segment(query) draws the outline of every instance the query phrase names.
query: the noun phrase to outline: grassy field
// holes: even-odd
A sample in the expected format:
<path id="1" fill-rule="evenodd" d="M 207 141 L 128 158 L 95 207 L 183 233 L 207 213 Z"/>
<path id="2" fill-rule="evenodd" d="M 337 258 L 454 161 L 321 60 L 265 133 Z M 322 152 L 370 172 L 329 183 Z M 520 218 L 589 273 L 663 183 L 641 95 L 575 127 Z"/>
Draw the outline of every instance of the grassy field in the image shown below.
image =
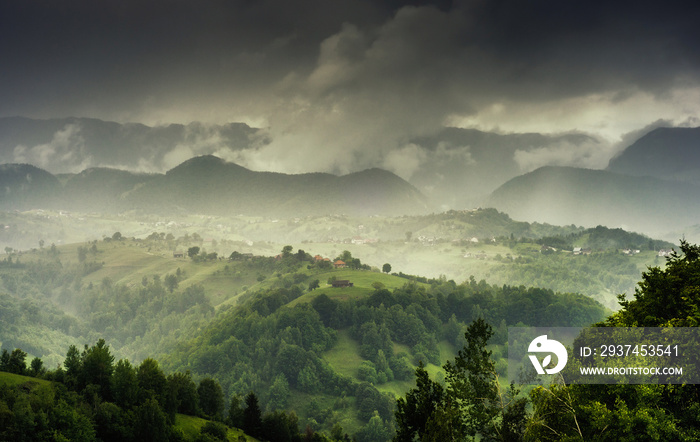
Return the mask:
<path id="1" fill-rule="evenodd" d="M 0 372 L 0 386 L 12 386 L 26 384 L 33 384 L 46 386 L 51 385 L 51 382 L 44 380 L 26 376 L 3 372 Z"/>
<path id="2" fill-rule="evenodd" d="M 320 288 L 305 294 L 288 304 L 290 307 L 300 303 L 309 302 L 317 296 L 323 293 L 331 298 L 340 300 L 355 299 L 366 297 L 375 291 L 373 284 L 377 282 L 383 284 L 385 288 L 391 291 L 401 287 L 410 282 L 408 279 L 395 276 L 374 271 L 343 269 L 338 269 L 325 272 L 314 275 L 309 279 L 319 279 L 320 283 Z M 353 287 L 343 287 L 333 288 L 327 281 L 334 276 L 338 280 L 347 280 L 353 283 Z M 418 283 L 421 286 L 426 284 Z"/>
<path id="3" fill-rule="evenodd" d="M 360 346 L 350 335 L 349 330 L 345 329 L 338 332 L 338 339 L 336 345 L 331 349 L 324 353 L 323 357 L 335 371 L 359 381 L 357 374 L 358 369 L 364 360 L 360 355 Z M 404 396 L 407 391 L 415 386 L 415 382 L 413 379 L 408 381 L 393 381 L 377 385 L 377 389 L 383 392 L 392 393 L 395 397 Z M 445 362 L 452 359 L 457 355 L 457 349 L 452 345 L 445 341 L 440 341 L 438 345 L 441 361 Z M 440 378 L 438 374 L 444 371 L 441 366 L 430 363 L 425 363 L 425 368 L 433 379 Z M 406 345 L 394 344 L 394 352 L 405 352 L 410 354 L 410 350 Z M 417 364 L 412 366 L 417 369 Z"/>
<path id="4" fill-rule="evenodd" d="M 194 440 L 200 433 L 201 428 L 208 422 L 207 420 L 197 417 L 179 414 L 176 414 L 175 428 L 181 430 L 186 440 Z M 241 430 L 233 428 L 229 428 L 227 433 L 228 441 L 234 442 L 238 442 L 238 438 L 242 435 L 246 437 L 246 440 L 252 442 L 258 440 L 251 436 L 245 435 L 245 433 Z"/>
<path id="5" fill-rule="evenodd" d="M 229 303 L 241 294 L 243 286 L 251 286 L 257 284 L 256 278 L 257 274 L 245 271 L 241 272 L 236 263 L 231 263 L 226 260 L 194 263 L 190 258 L 174 258 L 170 250 L 160 250 L 129 240 L 117 242 L 97 242 L 97 254 L 88 253 L 87 262 L 94 261 L 105 264 L 100 269 L 87 275 L 83 279 L 84 284 L 99 284 L 107 277 L 114 283 L 134 287 L 140 285 L 144 277 L 150 280 L 157 275 L 162 281 L 167 274 L 176 274 L 178 268 L 184 276 L 179 285 L 179 289 L 185 289 L 190 286 L 198 284 L 202 285 L 213 306 L 217 306 L 223 303 Z M 77 263 L 78 248 L 83 244 L 73 244 L 59 247 L 61 262 L 75 264 Z M 24 256 L 31 257 L 32 253 Z"/>
<path id="6" fill-rule="evenodd" d="M 336 372 L 351 377 L 356 378 L 357 374 L 357 370 L 363 360 L 359 353 L 359 345 L 355 340 L 350 337 L 349 330 L 339 330 L 337 334 L 338 338 L 336 344 L 333 348 L 324 353 L 323 357 Z"/>

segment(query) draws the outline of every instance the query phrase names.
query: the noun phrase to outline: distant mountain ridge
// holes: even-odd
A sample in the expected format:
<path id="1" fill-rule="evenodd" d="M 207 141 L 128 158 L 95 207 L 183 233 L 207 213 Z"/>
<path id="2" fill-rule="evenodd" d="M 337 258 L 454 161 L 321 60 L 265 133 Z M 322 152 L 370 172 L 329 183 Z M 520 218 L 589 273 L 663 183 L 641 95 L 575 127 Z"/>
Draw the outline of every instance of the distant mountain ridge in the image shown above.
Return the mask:
<path id="1" fill-rule="evenodd" d="M 142 174 L 106 168 L 89 168 L 77 174 L 61 174 L 60 179 L 41 169 L 28 165 L 8 164 L 0 166 L 0 183 L 5 191 L 0 196 L 0 210 L 24 210 L 32 208 L 48 208 L 85 211 L 103 211 L 110 212 L 132 210 L 163 214 L 187 213 L 199 213 L 215 215 L 243 215 L 286 217 L 340 213 L 355 215 L 386 215 L 421 214 L 431 210 L 426 198 L 410 184 L 388 171 L 373 169 L 342 176 L 319 173 L 292 175 L 269 172 L 256 172 L 211 155 L 191 158 L 164 174 Z"/>
<path id="2" fill-rule="evenodd" d="M 0 206 L 5 207 L 5 206 L 17 209 L 25 209 L 37 205 L 51 205 L 61 194 L 60 190 L 61 186 L 57 178 L 44 170 L 28 164 L 0 164 Z"/>
<path id="3" fill-rule="evenodd" d="M 575 224 L 590 227 L 602 225 L 657 235 L 684 228 L 698 223 L 700 216 L 700 186 L 680 182 L 649 177 L 634 176 L 600 170 L 547 166 L 510 180 L 490 195 L 488 205 L 506 212 L 514 219 L 552 223 L 559 225 Z"/>
<path id="4" fill-rule="evenodd" d="M 700 127 L 694 128 L 670 128 L 666 127 L 653 130 L 636 141 L 616 157 L 612 158 L 607 169 L 608 171 L 636 176 L 645 176 L 689 182 L 700 185 Z"/>
<path id="5" fill-rule="evenodd" d="M 175 167 L 184 159 L 209 154 L 225 158 L 239 158 L 239 153 L 265 146 L 273 141 L 270 132 L 241 123 L 215 124 L 192 123 L 148 126 L 140 123 L 121 123 L 90 118 L 71 117 L 41 120 L 22 117 L 0 118 L 0 163 L 23 163 L 32 164 L 54 174 L 77 173 L 96 166 L 116 169 L 162 173 Z M 360 170 L 377 165 L 400 175 L 444 209 L 470 208 L 480 204 L 481 200 L 500 185 L 523 172 L 544 164 L 537 152 L 593 145 L 599 142 L 589 135 L 572 133 L 552 135 L 533 133 L 502 134 L 471 129 L 447 127 L 436 133 L 408 140 L 405 147 L 385 153 L 384 162 L 369 164 L 354 160 L 342 165 L 350 170 Z M 369 149 L 374 146 L 356 146 Z M 327 170 L 335 170 L 326 164 Z"/>

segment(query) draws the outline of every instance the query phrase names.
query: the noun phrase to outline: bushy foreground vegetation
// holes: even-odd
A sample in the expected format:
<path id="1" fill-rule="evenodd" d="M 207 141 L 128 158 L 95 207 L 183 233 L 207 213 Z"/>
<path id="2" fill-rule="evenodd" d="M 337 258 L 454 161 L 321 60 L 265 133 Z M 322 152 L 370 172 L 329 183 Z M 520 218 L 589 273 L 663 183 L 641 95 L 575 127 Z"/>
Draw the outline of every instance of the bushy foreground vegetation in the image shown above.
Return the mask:
<path id="1" fill-rule="evenodd" d="M 444 384 L 430 379 L 423 367 L 416 369 L 416 387 L 397 403 L 397 431 L 394 441 L 492 440 L 497 441 L 691 441 L 700 439 L 700 405 L 697 385 L 555 385 L 536 387 L 527 395 L 522 395 L 513 383 L 508 389 L 501 386 L 491 351 L 486 346 L 494 332 L 485 321 L 478 319 L 470 325 L 465 335 L 467 343 L 454 361 L 445 365 L 447 375 Z M 622 309 L 596 325 L 610 327 L 656 327 L 697 326 L 700 319 L 698 308 L 698 285 L 700 281 L 700 247 L 681 242 L 681 254 L 672 254 L 665 269 L 651 268 L 644 275 L 632 300 L 621 299 Z"/>
<path id="2" fill-rule="evenodd" d="M 81 353 L 74 345 L 69 348 L 63 366 L 53 370 L 43 369 L 40 359 L 34 358 L 29 368 L 25 361 L 26 354 L 20 348 L 10 352 L 3 350 L 0 364 L 0 397 L 0 440 L 15 441 L 182 441 L 211 442 L 223 440 L 254 440 L 301 441 L 302 437 L 295 414 L 282 411 L 262 415 L 256 394 L 250 391 L 242 405 L 235 397 L 226 414 L 224 398 L 220 385 L 210 378 L 204 378 L 197 385 L 189 372 L 165 375 L 156 361 L 148 358 L 136 367 L 124 358 L 114 363 L 114 357 L 103 339 L 91 347 L 85 346 Z M 327 441 L 324 436 L 306 428 L 307 440 Z"/>

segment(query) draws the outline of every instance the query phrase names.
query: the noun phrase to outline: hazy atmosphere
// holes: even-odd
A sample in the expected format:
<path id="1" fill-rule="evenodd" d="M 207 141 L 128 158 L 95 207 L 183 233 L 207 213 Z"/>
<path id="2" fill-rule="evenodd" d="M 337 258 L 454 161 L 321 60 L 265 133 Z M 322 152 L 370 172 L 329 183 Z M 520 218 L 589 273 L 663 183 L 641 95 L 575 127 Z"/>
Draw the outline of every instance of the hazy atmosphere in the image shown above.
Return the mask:
<path id="1" fill-rule="evenodd" d="M 700 1 L 422 0 L 0 0 L 0 441 L 206 442 L 625 441 L 700 441 L 697 328 L 700 323 L 700 9 Z"/>
<path id="2" fill-rule="evenodd" d="M 651 126 L 698 126 L 700 113 L 700 6 L 696 2 L 558 1 L 521 2 L 508 0 L 435 2 L 367 1 L 213 1 L 209 2 L 161 1 L 2 2 L 0 6 L 0 115 L 37 118 L 86 117 L 151 126 L 200 122 L 205 125 L 241 122 L 262 130 L 236 146 L 224 142 L 217 128 L 198 132 L 195 138 L 155 157 L 102 164 L 101 156 L 84 147 L 80 124 L 66 125 L 49 141 L 37 145 L 4 147 L 2 161 L 28 162 L 58 173 L 103 165 L 160 173 L 195 155 L 214 154 L 257 171 L 349 173 L 371 167 L 383 167 L 410 181 L 419 169 L 454 164 L 475 166 L 477 145 L 445 141 L 432 143 L 445 127 L 469 128 L 505 134 L 533 132 L 545 134 L 584 133 L 591 136 L 584 142 L 559 141 L 540 145 L 521 145 L 502 160 L 515 161 L 522 173 L 547 164 L 605 168 L 609 159 Z"/>

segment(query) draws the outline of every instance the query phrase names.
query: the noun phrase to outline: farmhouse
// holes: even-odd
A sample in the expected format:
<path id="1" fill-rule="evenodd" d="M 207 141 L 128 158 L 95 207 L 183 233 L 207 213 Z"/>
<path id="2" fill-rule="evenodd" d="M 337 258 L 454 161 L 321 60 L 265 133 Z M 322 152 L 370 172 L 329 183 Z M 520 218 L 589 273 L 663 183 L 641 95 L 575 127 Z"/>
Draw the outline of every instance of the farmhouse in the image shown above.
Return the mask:
<path id="1" fill-rule="evenodd" d="M 345 287 L 353 287 L 354 284 L 348 280 L 335 280 L 331 282 L 332 287 L 336 288 Z"/>
<path id="2" fill-rule="evenodd" d="M 173 254 L 173 258 L 182 258 L 184 257 L 184 253 L 182 252 L 174 252 Z"/>
<path id="3" fill-rule="evenodd" d="M 346 267 L 346 263 L 345 262 L 341 260 L 338 260 L 333 263 L 333 264 L 335 268 L 344 268 Z"/>

